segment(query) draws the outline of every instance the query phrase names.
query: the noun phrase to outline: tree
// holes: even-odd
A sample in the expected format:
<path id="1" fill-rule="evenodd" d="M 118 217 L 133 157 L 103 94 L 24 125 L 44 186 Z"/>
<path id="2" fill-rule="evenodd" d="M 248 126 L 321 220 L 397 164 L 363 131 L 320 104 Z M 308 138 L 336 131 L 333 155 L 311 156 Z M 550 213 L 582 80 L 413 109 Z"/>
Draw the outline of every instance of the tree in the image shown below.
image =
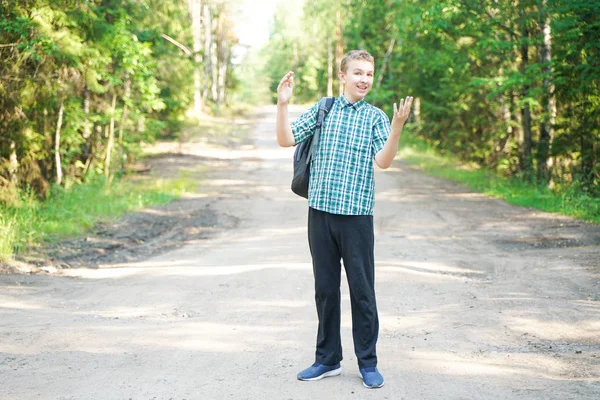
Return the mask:
<path id="1" fill-rule="evenodd" d="M 181 125 L 182 117 L 193 99 L 194 88 L 186 83 L 194 68 L 193 59 L 185 51 L 192 39 L 187 0 L 164 2 L 157 0 L 95 0 L 83 2 L 31 0 L 17 2 L 3 0 L 0 4 L 0 98 L 0 130 L 0 191 L 30 186 L 43 195 L 51 183 L 70 185 L 97 174 L 112 176 L 115 170 L 134 160 L 141 143 L 151 141 L 160 135 L 174 131 Z M 227 67 L 231 60 L 231 47 L 236 40 L 230 23 L 226 18 L 228 6 L 223 3 L 218 46 L 216 78 L 211 80 L 219 90 L 217 96 L 209 100 L 223 102 L 234 78 Z"/>

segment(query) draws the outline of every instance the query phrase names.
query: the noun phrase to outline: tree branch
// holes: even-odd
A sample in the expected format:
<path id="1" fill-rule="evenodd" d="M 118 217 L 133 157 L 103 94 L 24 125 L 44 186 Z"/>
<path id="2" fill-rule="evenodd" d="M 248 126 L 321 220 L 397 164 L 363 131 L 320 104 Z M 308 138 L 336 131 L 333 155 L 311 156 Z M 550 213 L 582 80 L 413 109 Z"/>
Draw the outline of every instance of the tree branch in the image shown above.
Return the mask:
<path id="1" fill-rule="evenodd" d="M 376 86 L 378 89 L 381 85 L 384 73 L 387 66 L 388 61 L 391 55 L 394 48 L 395 42 L 395 38 L 391 38 L 389 45 L 383 60 L 381 70 L 378 77 L 376 84 Z"/>
<path id="2" fill-rule="evenodd" d="M 190 56 L 192 55 L 192 51 L 184 45 L 174 39 L 163 33 L 160 35 L 165 39 L 178 47 L 186 53 L 186 55 Z"/>

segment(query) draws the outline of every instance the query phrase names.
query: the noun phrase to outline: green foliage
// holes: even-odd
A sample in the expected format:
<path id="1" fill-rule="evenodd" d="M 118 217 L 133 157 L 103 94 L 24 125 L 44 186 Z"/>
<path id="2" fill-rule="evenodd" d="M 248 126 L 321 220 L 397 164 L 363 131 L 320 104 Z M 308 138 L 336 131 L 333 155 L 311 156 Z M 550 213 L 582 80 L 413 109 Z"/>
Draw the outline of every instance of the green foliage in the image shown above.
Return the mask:
<path id="1" fill-rule="evenodd" d="M 129 180 L 117 180 L 110 184 L 102 177 L 97 177 L 84 184 L 68 187 L 54 186 L 48 199 L 44 202 L 39 201 L 31 192 L 23 192 L 18 203 L 11 206 L 0 206 L 0 261 L 7 261 L 30 245 L 79 235 L 88 231 L 101 219 L 114 218 L 126 212 L 153 205 L 163 204 L 193 188 L 194 182 L 184 177 L 171 180 L 155 179 L 136 182 Z"/>
<path id="2" fill-rule="evenodd" d="M 303 101 L 316 100 L 323 93 L 327 68 L 327 47 L 323 45 L 335 27 L 343 30 L 343 49 L 365 48 L 375 57 L 375 82 L 367 100 L 391 115 L 393 103 L 408 95 L 415 96 L 414 115 L 407 124 L 429 145 L 442 154 L 454 156 L 506 178 L 515 177 L 526 180 L 536 187 L 561 188 L 561 193 L 571 193 L 569 187 L 597 199 L 600 195 L 600 24 L 600 2 L 593 0 L 520 0 L 515 2 L 448 0 L 414 0 L 369 2 L 364 0 L 322 1 L 305 0 L 304 17 L 281 12 L 275 17 L 273 33 L 265 52 L 270 61 L 267 65 L 273 94 L 280 77 L 290 68 L 302 76 L 296 81 L 297 97 Z M 342 13 L 341 21 L 335 19 L 338 11 Z"/>
<path id="3" fill-rule="evenodd" d="M 274 15 L 273 28 L 273 33 L 269 42 L 262 52 L 261 56 L 268 60 L 265 64 L 266 72 L 270 79 L 270 92 L 275 93 L 280 80 L 288 71 L 292 70 L 296 73 L 295 80 L 295 96 L 298 101 L 305 101 L 310 93 L 307 87 L 307 81 L 304 75 L 304 68 L 306 56 L 307 56 L 305 46 L 307 40 L 303 34 L 299 19 L 301 16 L 301 3 L 297 1 L 287 5 L 280 3 Z M 275 103 L 276 97 L 274 94 L 273 100 Z"/>
<path id="4" fill-rule="evenodd" d="M 276 102 L 276 89 L 282 77 L 289 71 L 295 71 L 295 85 L 294 94 L 296 103 L 305 103 L 326 95 L 328 47 L 328 38 L 331 42 L 328 50 L 333 53 L 338 42 L 336 35 L 336 13 L 340 9 L 339 2 L 333 0 L 304 2 L 296 0 L 291 2 L 281 3 L 277 9 L 274 18 L 271 39 L 266 46 L 262 49 L 261 56 L 265 61 L 264 66 L 264 73 L 270 81 L 269 87 L 273 102 Z M 331 74 L 337 78 L 337 69 L 334 65 Z M 337 87 L 337 83 L 334 88 L 334 94 Z"/>
<path id="5" fill-rule="evenodd" d="M 188 2 L 183 0 L 164 2 L 157 0 L 96 0 L 83 2 L 36 0 L 4 1 L 0 4 L 0 130 L 0 190 L 12 190 L 14 185 L 24 188 L 33 187 L 33 191 L 43 195 L 50 183 L 58 179 L 56 156 L 58 150 L 65 182 L 81 182 L 93 171 L 117 172 L 125 163 L 134 161 L 141 142 L 150 142 L 163 135 L 171 134 L 180 127 L 193 98 L 193 71 L 197 63 L 172 43 L 164 39 L 164 35 L 188 46 L 192 41 Z M 232 73 L 228 72 L 228 81 L 235 81 Z M 225 41 L 234 42 L 235 37 L 226 37 Z M 104 165 L 110 158 L 111 164 L 107 169 Z"/>
<path id="6" fill-rule="evenodd" d="M 597 17 L 600 12 L 600 2 L 585 0 L 575 2 L 555 0 L 549 2 L 560 16 L 553 22 L 554 35 L 554 50 L 558 56 L 554 60 L 553 64 L 555 75 L 557 102 L 561 105 L 562 111 L 557 117 L 556 135 L 551 154 L 558 159 L 566 160 L 558 166 L 571 173 L 574 181 L 579 181 L 582 189 L 595 196 L 600 196 L 600 46 L 597 39 L 600 34 L 600 22 Z"/>
<path id="7" fill-rule="evenodd" d="M 586 193 L 578 184 L 559 186 L 551 189 L 544 185 L 533 185 L 528 181 L 515 177 L 507 178 L 498 176 L 492 171 L 464 164 L 457 157 L 440 155 L 434 148 L 412 134 L 408 133 L 402 136 L 400 154 L 403 160 L 431 175 L 465 184 L 468 187 L 490 196 L 503 199 L 509 203 L 525 207 L 529 207 L 549 212 L 555 212 L 598 224 L 600 224 L 600 203 L 597 198 Z"/>

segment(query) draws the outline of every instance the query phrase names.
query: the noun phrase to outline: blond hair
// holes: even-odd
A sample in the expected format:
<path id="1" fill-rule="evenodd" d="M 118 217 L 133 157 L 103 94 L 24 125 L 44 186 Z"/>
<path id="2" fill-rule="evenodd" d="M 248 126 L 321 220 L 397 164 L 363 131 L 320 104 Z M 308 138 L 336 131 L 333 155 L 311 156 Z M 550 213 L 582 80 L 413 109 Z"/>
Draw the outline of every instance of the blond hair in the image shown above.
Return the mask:
<path id="1" fill-rule="evenodd" d="M 340 69 L 343 73 L 346 73 L 348 63 L 353 60 L 360 60 L 369 62 L 374 65 L 375 64 L 373 56 L 364 50 L 352 50 L 345 54 L 341 62 Z"/>

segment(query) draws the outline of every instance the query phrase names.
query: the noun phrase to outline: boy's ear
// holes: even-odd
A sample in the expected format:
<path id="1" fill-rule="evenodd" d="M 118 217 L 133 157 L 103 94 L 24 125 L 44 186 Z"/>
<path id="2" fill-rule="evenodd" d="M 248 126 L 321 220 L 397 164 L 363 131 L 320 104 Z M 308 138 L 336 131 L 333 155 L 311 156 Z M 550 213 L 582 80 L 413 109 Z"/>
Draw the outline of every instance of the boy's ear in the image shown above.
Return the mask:
<path id="1" fill-rule="evenodd" d="M 345 83 L 345 75 L 341 70 L 339 72 L 338 70 L 338 75 L 339 79 L 343 82 L 341 83 Z"/>

